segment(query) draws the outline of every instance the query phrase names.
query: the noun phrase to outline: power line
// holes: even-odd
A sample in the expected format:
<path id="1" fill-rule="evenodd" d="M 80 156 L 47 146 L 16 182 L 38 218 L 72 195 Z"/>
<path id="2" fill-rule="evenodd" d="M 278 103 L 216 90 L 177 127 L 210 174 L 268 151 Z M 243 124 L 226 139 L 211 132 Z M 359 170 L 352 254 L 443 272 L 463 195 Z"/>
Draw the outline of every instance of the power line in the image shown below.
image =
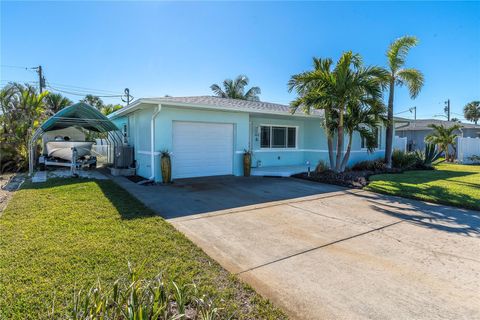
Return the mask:
<path id="1" fill-rule="evenodd" d="M 64 90 L 57 88 L 54 87 L 49 84 L 48 83 L 47 87 L 55 91 L 56 91 L 68 94 L 80 96 L 84 96 L 90 94 L 92 93 L 80 92 L 76 92 Z M 99 97 L 112 97 L 110 98 L 117 97 L 123 97 L 123 95 L 122 94 L 118 95 L 95 95 L 94 93 L 94 96 Z"/>
<path id="2" fill-rule="evenodd" d="M 4 64 L 0 65 L 0 67 L 5 68 L 10 68 L 23 69 L 27 70 L 30 68 L 28 67 L 19 66 L 9 65 L 2 65 Z"/>
<path id="3" fill-rule="evenodd" d="M 75 89 L 82 89 L 81 91 L 86 90 L 91 91 L 101 92 L 106 93 L 118 94 L 118 92 L 109 90 L 100 89 L 96 89 L 78 86 L 72 85 L 62 84 L 53 82 L 49 82 L 49 84 L 52 84 L 56 86 L 57 87 L 65 89 L 72 89 L 76 91 L 80 91 Z"/>

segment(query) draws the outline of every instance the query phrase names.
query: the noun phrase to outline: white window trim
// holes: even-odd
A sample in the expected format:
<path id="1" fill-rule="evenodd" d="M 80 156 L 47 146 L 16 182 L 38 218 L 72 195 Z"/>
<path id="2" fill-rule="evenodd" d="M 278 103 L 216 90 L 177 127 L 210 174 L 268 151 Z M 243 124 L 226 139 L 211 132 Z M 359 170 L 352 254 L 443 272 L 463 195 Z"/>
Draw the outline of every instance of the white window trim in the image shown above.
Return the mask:
<path id="1" fill-rule="evenodd" d="M 259 150 L 267 150 L 271 151 L 276 150 L 298 150 L 298 148 L 299 126 L 286 125 L 278 124 L 259 124 L 260 132 L 259 142 L 260 148 Z M 295 128 L 295 147 L 288 147 L 288 146 L 281 148 L 283 147 L 272 147 L 272 137 L 273 139 L 272 131 L 272 127 L 276 127 L 291 128 Z M 270 147 L 261 147 L 261 127 L 270 127 Z M 286 145 L 288 145 L 288 131 L 287 129 L 286 140 Z"/>

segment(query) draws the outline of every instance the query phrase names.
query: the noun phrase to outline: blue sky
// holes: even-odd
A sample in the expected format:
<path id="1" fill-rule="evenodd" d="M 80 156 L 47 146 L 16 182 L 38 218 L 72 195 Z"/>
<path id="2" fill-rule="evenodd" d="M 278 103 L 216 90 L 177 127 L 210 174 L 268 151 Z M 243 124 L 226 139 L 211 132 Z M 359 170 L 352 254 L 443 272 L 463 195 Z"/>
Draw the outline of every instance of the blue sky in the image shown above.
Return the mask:
<path id="1" fill-rule="evenodd" d="M 17 67 L 43 66 L 46 78 L 52 87 L 78 93 L 118 94 L 127 86 L 134 97 L 201 95 L 211 95 L 209 85 L 240 74 L 248 75 L 252 84 L 262 88 L 261 100 L 288 104 L 295 96 L 287 92 L 287 82 L 291 75 L 309 69 L 312 57 L 330 57 L 336 60 L 343 51 L 351 50 L 362 55 L 366 64 L 385 65 L 385 51 L 389 43 L 397 37 L 408 34 L 418 36 L 421 44 L 412 50 L 407 62 L 408 66 L 418 68 L 425 74 L 426 83 L 417 100 L 410 100 L 406 88 L 397 89 L 395 111 L 400 112 L 417 105 L 419 119 L 443 113 L 443 102 L 450 97 L 454 117 L 459 117 L 464 103 L 480 99 L 480 2 L 335 2 L 82 2 L 9 2 L 1 1 L 0 79 L 3 86 L 7 81 L 37 81 L 35 72 Z M 120 100 L 106 98 L 109 103 Z M 401 116 L 411 117 L 408 112 Z M 80 97 L 69 95 L 75 100 Z"/>

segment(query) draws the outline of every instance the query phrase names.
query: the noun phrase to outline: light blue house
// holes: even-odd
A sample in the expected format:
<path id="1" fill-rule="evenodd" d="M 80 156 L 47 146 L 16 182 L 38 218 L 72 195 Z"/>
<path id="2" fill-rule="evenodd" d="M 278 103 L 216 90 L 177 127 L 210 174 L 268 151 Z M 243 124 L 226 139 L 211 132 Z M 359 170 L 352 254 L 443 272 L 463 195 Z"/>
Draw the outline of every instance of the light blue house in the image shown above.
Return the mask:
<path id="1" fill-rule="evenodd" d="M 272 103 L 221 98 L 209 96 L 173 97 L 140 99 L 108 116 L 124 133 L 124 142 L 134 147 L 137 166 L 137 174 L 146 178 L 161 182 L 160 159 L 160 150 L 168 150 L 172 155 L 172 179 L 219 175 L 243 175 L 243 154 L 245 149 L 253 150 L 252 175 L 278 175 L 285 176 L 307 170 L 308 165 L 313 169 L 320 160 L 328 161 L 327 140 L 321 124 L 323 114 L 319 111 L 309 115 L 299 112 L 292 115 L 289 106 Z M 380 127 L 378 138 L 378 148 L 372 153 L 368 153 L 357 133 L 353 142 L 350 160 L 350 165 L 361 160 L 381 158 L 384 154 L 385 129 Z"/>

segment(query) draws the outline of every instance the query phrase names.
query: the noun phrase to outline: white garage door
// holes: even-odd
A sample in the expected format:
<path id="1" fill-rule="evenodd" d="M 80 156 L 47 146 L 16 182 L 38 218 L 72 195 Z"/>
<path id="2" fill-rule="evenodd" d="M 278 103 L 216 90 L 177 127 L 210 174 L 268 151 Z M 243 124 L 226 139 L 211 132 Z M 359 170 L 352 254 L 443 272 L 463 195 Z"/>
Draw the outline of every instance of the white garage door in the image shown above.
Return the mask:
<path id="1" fill-rule="evenodd" d="M 182 178 L 221 175 L 228 175 L 233 173 L 233 124 L 193 122 L 181 122 L 173 121 L 173 135 L 172 178 Z"/>

